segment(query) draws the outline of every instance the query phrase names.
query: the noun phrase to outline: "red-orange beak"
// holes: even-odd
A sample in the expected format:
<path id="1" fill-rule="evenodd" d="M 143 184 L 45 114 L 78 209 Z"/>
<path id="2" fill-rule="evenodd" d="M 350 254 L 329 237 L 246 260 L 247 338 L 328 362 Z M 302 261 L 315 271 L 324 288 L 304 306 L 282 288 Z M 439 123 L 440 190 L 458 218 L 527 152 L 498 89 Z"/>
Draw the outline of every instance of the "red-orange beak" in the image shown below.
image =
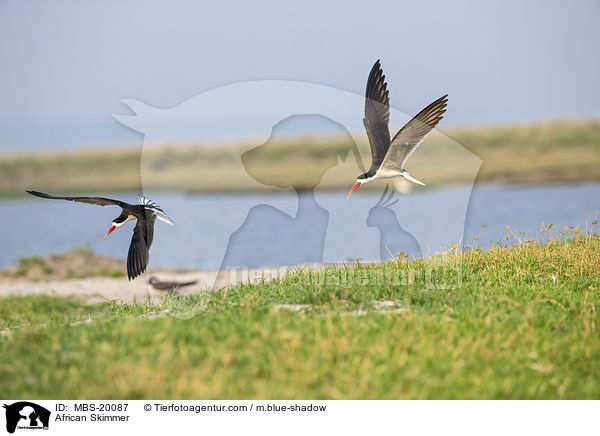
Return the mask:
<path id="1" fill-rule="evenodd" d="M 351 189 L 347 197 L 348 199 L 352 194 L 353 192 L 361 186 L 361 183 L 357 182 Z"/>
<path id="2" fill-rule="evenodd" d="M 105 237 L 105 238 L 108 237 L 109 234 L 116 229 L 116 226 L 114 225 L 112 225 L 110 229 L 108 231 Z"/>

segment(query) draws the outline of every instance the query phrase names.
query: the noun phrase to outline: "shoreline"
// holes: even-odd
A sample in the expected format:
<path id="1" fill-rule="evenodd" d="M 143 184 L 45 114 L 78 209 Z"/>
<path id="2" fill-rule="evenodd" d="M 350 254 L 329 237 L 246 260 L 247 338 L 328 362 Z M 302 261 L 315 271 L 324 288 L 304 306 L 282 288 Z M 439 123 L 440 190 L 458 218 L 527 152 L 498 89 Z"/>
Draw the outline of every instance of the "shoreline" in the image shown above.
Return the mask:
<path id="1" fill-rule="evenodd" d="M 220 276 L 219 271 L 212 271 L 192 270 L 184 272 L 177 272 L 155 268 L 151 272 L 143 274 L 130 282 L 126 277 L 90 277 L 63 279 L 33 280 L 18 278 L 12 279 L 0 278 L 0 298 L 40 295 L 63 297 L 75 297 L 88 304 L 96 304 L 111 301 L 117 301 L 123 303 L 131 303 L 135 301 L 153 300 L 166 295 L 185 296 L 213 292 L 218 289 L 243 283 L 267 282 L 284 276 L 290 268 L 284 267 L 269 267 L 250 270 L 243 270 L 243 274 L 232 277 Z M 147 282 L 151 276 L 163 281 L 171 281 L 180 282 L 197 281 L 196 284 L 179 288 L 172 293 L 155 289 Z"/>
<path id="2" fill-rule="evenodd" d="M 147 282 L 152 276 L 161 281 L 182 283 L 193 281 L 198 283 L 176 289 L 173 293 L 180 296 L 210 292 L 218 289 L 243 283 L 254 283 L 260 281 L 268 281 L 285 276 L 289 267 L 264 267 L 253 269 L 231 270 L 227 272 L 161 267 L 153 266 L 140 276 L 130 282 L 126 277 L 124 260 L 96 254 L 86 248 L 76 248 L 65 253 L 41 257 L 33 256 L 20 259 L 16 264 L 0 270 L 0 298 L 16 296 L 45 295 L 64 297 L 76 297 L 87 303 L 100 303 L 115 300 L 126 303 L 159 297 L 169 293 L 154 288 Z M 326 264 L 303 265 L 310 269 L 322 269 Z"/>
<path id="3" fill-rule="evenodd" d="M 188 193 L 263 193 L 281 191 L 270 185 L 305 187 L 313 187 L 316 179 L 320 190 L 345 190 L 361 171 L 350 149 L 356 147 L 364 165 L 370 161 L 370 151 L 365 137 L 355 144 L 346 138 L 324 136 L 278 139 L 252 155 L 251 170 L 241 160 L 241 155 L 259 144 L 249 141 L 211 147 L 198 142 L 147 147 L 136 146 L 77 149 L 39 153 L 0 154 L 0 198 L 18 197 L 24 190 L 36 187 L 43 190 L 76 194 L 138 191 L 142 185 L 146 190 L 166 192 L 173 191 Z M 600 180 L 600 119 L 582 121 L 559 121 L 522 126 L 476 127 L 449 130 L 447 135 L 435 131 L 412 157 L 407 169 L 413 174 L 417 174 L 431 187 L 471 183 L 476 174 L 476 182 L 509 185 L 541 185 L 551 183 L 568 183 Z"/>
<path id="4" fill-rule="evenodd" d="M 222 190 L 202 191 L 165 189 L 152 191 L 163 195 L 181 195 L 193 197 L 229 197 L 258 195 L 275 197 L 295 195 L 291 188 L 283 189 L 269 189 L 261 190 L 257 189 L 239 190 Z M 600 183 L 600 179 L 587 179 L 564 181 L 528 182 L 475 181 L 472 189 L 482 188 L 493 188 L 502 189 L 564 186 L 583 185 L 595 185 Z M 96 195 L 117 196 L 122 194 L 135 196 L 144 190 L 138 189 L 125 189 L 123 190 L 97 191 L 94 190 L 59 192 L 61 194 L 85 195 L 83 194 Z M 435 190 L 461 188 L 469 187 L 468 183 L 453 182 L 443 185 L 433 185 L 423 188 L 419 187 L 418 190 Z M 30 196 L 18 191 L 12 194 L 6 195 L 0 192 L 0 202 L 19 201 L 25 201 L 30 200 Z M 383 185 L 373 183 L 367 184 L 352 196 L 361 196 L 365 194 L 380 193 Z M 346 186 L 338 188 L 319 188 L 318 193 L 323 194 L 342 194 L 346 197 L 348 190 Z"/>

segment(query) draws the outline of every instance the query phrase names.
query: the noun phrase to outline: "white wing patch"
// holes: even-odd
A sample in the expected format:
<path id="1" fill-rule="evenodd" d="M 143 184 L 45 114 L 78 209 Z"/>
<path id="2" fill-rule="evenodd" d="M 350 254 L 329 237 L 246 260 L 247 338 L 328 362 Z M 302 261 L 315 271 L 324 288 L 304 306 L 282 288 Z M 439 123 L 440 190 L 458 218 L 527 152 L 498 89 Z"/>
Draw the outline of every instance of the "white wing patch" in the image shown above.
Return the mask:
<path id="1" fill-rule="evenodd" d="M 403 177 L 412 182 L 418 184 L 425 186 L 425 183 L 422 182 L 415 178 L 406 171 L 404 171 L 402 175 Z"/>
<path id="2" fill-rule="evenodd" d="M 154 211 L 158 219 L 172 226 L 175 226 L 175 224 L 167 215 L 162 208 L 152 201 L 146 198 L 142 195 L 138 193 L 138 199 L 140 204 Z"/>

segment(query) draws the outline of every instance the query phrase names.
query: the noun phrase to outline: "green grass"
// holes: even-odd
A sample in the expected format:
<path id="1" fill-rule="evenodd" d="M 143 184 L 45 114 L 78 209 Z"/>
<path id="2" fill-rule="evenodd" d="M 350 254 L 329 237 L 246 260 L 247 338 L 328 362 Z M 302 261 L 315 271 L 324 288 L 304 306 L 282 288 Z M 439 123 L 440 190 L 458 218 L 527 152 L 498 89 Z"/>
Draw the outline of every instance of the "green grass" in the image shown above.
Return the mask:
<path id="1" fill-rule="evenodd" d="M 145 147 L 143 158 L 139 147 L 121 149 L 107 148 L 93 150 L 0 156 L 0 196 L 23 196 L 25 190 L 33 188 L 57 193 L 85 193 L 129 191 L 139 190 L 142 183 L 145 190 L 158 190 L 206 192 L 278 190 L 274 186 L 319 187 L 323 189 L 348 189 L 360 173 L 352 153 L 346 151 L 353 145 L 345 137 L 303 137 L 273 141 L 248 156 L 247 169 L 242 165 L 241 155 L 252 147 L 246 143 L 207 147 L 201 144 L 168 144 L 158 147 Z M 456 142 L 483 160 L 478 177 L 479 182 L 521 183 L 569 182 L 587 180 L 600 180 L 600 120 L 584 121 L 559 121 L 521 126 L 477 127 L 442 130 L 447 136 L 436 133 L 430 135 L 409 161 L 407 169 L 431 186 L 454 183 L 472 182 L 470 170 L 475 163 L 457 149 Z M 357 145 L 363 163 L 368 167 L 371 156 L 365 136 Z M 380 185 L 372 184 L 363 189 L 381 189 Z M 345 164 L 337 164 L 339 157 L 347 156 Z M 324 170 L 334 167 L 323 177 Z"/>
<path id="2" fill-rule="evenodd" d="M 301 269 L 278 281 L 236 287 L 225 291 L 190 297 L 169 296 L 157 302 L 86 306 L 71 300 L 47 297 L 0 299 L 0 317 L 4 332 L 0 337 L 0 390 L 6 398 L 285 398 L 368 399 L 425 398 L 600 399 L 600 257 L 600 237 L 587 234 L 568 241 L 553 240 L 540 244 L 525 240 L 515 247 L 497 245 L 488 251 L 449 252 L 440 256 L 409 263 L 397 261 L 312 272 Z"/>
<path id="3" fill-rule="evenodd" d="M 89 319 L 92 315 L 105 313 L 105 306 L 101 305 L 85 305 L 74 299 L 66 298 L 60 298 L 43 295 L 41 296 L 9 297 L 0 299 L 0 330 L 23 328 L 29 326 L 37 328 L 48 328 L 81 321 Z"/>

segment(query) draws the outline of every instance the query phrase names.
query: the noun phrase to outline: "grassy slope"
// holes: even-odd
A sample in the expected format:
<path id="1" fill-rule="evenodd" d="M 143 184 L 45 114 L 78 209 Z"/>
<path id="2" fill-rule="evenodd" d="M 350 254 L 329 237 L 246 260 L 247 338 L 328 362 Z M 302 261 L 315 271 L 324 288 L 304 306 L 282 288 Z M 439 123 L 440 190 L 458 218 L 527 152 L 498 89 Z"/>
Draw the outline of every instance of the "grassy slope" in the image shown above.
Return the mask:
<path id="1" fill-rule="evenodd" d="M 243 286 L 224 292 L 189 298 L 169 297 L 156 304 L 85 306 L 68 300 L 46 297 L 0 299 L 0 329 L 11 329 L 0 337 L 0 391 L 5 397 L 32 398 L 398 398 L 600 398 L 600 317 L 596 309 L 600 304 L 600 236 L 588 236 L 565 242 L 552 241 L 541 245 L 526 242 L 514 248 L 498 246 L 486 252 L 473 251 L 409 263 L 394 263 L 321 273 L 298 272 L 279 282 Z M 441 277 L 452 282 L 461 277 L 460 285 L 450 289 L 430 288 L 427 270 L 444 271 Z M 405 311 L 379 310 L 376 301 L 392 301 Z M 303 304 L 301 311 L 282 309 L 281 304 Z M 400 277 L 412 277 L 410 285 L 394 283 Z M 166 310 L 178 317 L 157 315 Z M 93 322 L 81 322 L 90 316 Z"/>
<path id="2" fill-rule="evenodd" d="M 541 183 L 600 179 L 600 119 L 584 122 L 566 121 L 523 126 L 465 128 L 447 131 L 448 136 L 481 158 L 483 162 L 479 176 L 480 181 L 515 183 Z M 58 192 L 110 192 L 138 190 L 140 185 L 140 149 L 108 149 L 32 155 L 0 156 L 0 195 L 21 195 L 25 189 L 33 187 Z M 252 180 L 241 165 L 240 154 L 248 149 L 248 145 L 232 145 L 220 147 L 207 147 L 187 145 L 147 149 L 144 153 L 144 169 L 152 176 L 143 181 L 145 189 L 208 191 L 249 190 L 265 190 L 267 186 Z M 257 157 L 253 164 L 253 172 L 266 180 L 293 180 L 296 185 L 311 185 L 330 159 L 337 160 L 337 152 L 347 146 L 347 141 L 339 138 L 304 138 L 273 143 Z M 447 138 L 435 134 L 429 136 L 423 145 L 411 158 L 408 169 L 431 186 L 463 181 L 465 156 L 457 153 Z M 347 189 L 358 174 L 356 164 L 348 164 L 331 173 L 319 186 L 328 189 Z M 369 162 L 369 152 L 366 140 L 358 145 L 364 162 Z"/>

